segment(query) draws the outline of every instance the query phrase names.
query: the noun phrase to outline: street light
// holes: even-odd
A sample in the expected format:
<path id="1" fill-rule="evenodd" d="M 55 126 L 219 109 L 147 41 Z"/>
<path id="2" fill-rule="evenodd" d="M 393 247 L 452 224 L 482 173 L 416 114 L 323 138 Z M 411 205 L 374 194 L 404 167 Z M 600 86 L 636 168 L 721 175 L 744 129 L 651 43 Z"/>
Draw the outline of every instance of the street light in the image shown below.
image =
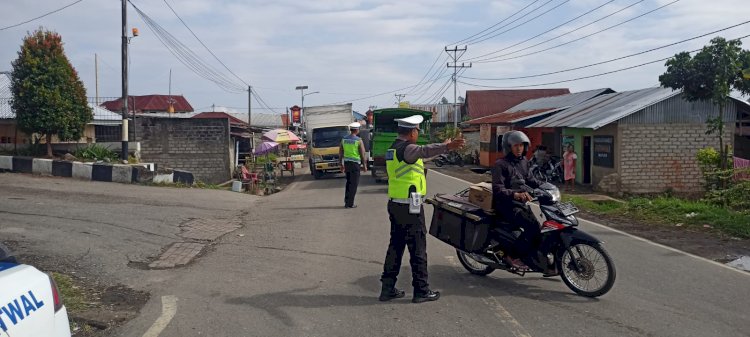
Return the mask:
<path id="1" fill-rule="evenodd" d="M 296 90 L 300 90 L 301 92 L 301 111 L 302 117 L 303 115 L 306 120 L 306 115 L 304 115 L 304 97 L 308 95 L 319 93 L 318 91 L 312 92 L 305 94 L 304 95 L 304 90 L 309 88 L 306 85 L 304 86 L 298 86 L 294 89 Z M 304 127 L 306 128 L 306 123 L 304 123 Z"/>

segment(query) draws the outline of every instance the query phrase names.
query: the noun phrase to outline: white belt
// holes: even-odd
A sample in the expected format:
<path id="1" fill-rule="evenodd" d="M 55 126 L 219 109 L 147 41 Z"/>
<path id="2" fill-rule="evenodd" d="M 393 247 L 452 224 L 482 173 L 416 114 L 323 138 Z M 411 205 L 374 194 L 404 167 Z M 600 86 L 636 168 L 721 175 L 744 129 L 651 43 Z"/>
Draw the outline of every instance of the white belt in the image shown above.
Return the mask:
<path id="1" fill-rule="evenodd" d="M 402 199 L 390 198 L 390 202 L 391 201 L 395 203 L 404 204 L 410 204 L 410 199 Z"/>

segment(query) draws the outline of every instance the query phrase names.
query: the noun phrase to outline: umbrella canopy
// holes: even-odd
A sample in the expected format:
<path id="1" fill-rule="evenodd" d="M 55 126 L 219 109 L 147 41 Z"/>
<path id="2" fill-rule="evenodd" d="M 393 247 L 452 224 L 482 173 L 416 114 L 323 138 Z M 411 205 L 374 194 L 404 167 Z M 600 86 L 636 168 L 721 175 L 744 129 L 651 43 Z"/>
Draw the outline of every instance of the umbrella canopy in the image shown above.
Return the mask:
<path id="1" fill-rule="evenodd" d="M 290 143 L 299 142 L 300 138 L 292 132 L 287 130 L 281 129 L 275 129 L 264 133 L 262 137 L 263 139 L 278 143 Z"/>
<path id="2" fill-rule="evenodd" d="M 280 145 L 276 142 L 268 141 L 262 143 L 256 148 L 254 153 L 257 155 L 261 155 L 266 154 L 272 151 Z"/>

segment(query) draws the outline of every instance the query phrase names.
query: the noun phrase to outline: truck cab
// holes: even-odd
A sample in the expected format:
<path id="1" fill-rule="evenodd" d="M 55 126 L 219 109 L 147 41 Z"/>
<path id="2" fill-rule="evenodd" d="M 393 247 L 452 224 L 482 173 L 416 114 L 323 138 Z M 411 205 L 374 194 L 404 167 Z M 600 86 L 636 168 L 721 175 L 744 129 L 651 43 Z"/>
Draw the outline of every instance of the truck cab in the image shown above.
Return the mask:
<path id="1" fill-rule="evenodd" d="M 311 156 L 310 163 L 310 168 L 313 175 L 317 180 L 327 173 L 335 173 L 340 172 L 340 168 L 339 147 L 343 138 L 347 136 L 350 132 L 347 126 L 334 126 L 330 127 L 324 127 L 313 129 L 310 139 L 310 152 Z"/>
<path id="2" fill-rule="evenodd" d="M 377 180 L 387 180 L 387 172 L 385 166 L 385 155 L 387 151 L 398 136 L 398 127 L 395 119 L 403 118 L 415 115 L 423 115 L 424 121 L 420 126 L 420 134 L 417 143 L 419 145 L 424 145 L 429 143 L 430 137 L 429 133 L 432 114 L 431 112 L 407 108 L 387 108 L 373 111 L 373 125 L 370 131 L 370 153 L 369 168 L 373 177 Z"/>

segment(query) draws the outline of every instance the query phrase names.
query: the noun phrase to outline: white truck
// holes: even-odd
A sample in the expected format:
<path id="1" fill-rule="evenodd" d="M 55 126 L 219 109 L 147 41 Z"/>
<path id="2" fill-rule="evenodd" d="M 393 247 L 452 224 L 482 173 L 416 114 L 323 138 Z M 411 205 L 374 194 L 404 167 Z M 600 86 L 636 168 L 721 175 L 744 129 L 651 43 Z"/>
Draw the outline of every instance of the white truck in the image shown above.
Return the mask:
<path id="1" fill-rule="evenodd" d="M 13 256 L 0 244 L 0 337 L 38 336 L 61 337 L 70 337 L 71 335 L 67 313 L 60 294 L 52 278 L 46 274 L 29 265 L 19 264 Z"/>
<path id="2" fill-rule="evenodd" d="M 353 122 L 352 103 L 340 105 L 330 105 L 305 107 L 303 113 L 308 142 L 309 164 L 311 174 L 317 179 L 321 178 L 327 173 L 333 173 L 340 172 L 340 167 L 339 148 L 342 138 L 349 134 L 348 125 Z"/>

